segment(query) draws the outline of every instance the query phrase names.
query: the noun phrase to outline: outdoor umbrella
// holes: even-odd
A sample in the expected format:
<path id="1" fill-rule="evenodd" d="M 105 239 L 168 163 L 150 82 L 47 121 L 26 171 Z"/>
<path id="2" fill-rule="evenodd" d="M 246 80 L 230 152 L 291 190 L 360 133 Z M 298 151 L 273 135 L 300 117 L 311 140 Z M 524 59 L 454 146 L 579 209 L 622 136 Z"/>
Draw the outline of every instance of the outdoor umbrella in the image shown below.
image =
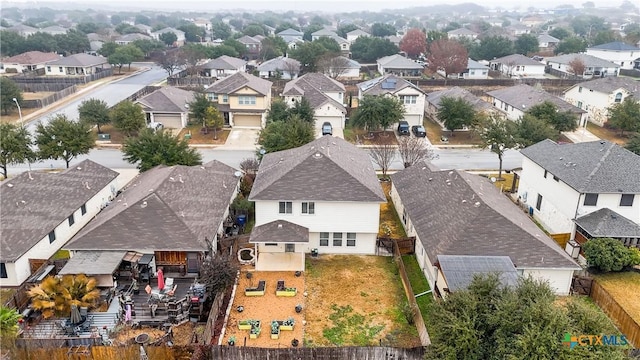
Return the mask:
<path id="1" fill-rule="evenodd" d="M 128 304 L 126 305 L 125 320 L 127 322 L 128 322 L 132 320 L 132 311 L 131 306 L 132 305 Z"/>
<path id="2" fill-rule="evenodd" d="M 160 268 L 157 273 L 158 286 L 158 290 L 162 291 L 164 289 L 165 285 L 164 277 L 162 268 L 161 270 Z"/>
<path id="3" fill-rule="evenodd" d="M 73 324 L 77 324 L 82 322 L 82 318 L 77 305 L 73 304 L 71 306 L 70 322 Z"/>

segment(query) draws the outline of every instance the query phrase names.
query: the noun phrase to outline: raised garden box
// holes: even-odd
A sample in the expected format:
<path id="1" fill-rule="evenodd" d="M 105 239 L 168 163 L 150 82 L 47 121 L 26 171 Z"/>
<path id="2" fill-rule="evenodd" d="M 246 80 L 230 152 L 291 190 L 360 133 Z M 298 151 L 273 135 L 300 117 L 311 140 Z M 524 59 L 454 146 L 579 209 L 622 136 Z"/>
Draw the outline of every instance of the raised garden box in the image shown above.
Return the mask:
<path id="1" fill-rule="evenodd" d="M 239 320 L 238 323 L 238 329 L 241 330 L 249 330 L 252 328 L 252 324 L 258 324 L 255 326 L 261 326 L 259 325 L 260 321 L 258 320 Z"/>
<path id="2" fill-rule="evenodd" d="M 262 280 L 260 280 L 257 287 L 253 288 L 245 288 L 245 296 L 264 296 L 265 292 L 266 285 L 266 281 Z"/>
<path id="3" fill-rule="evenodd" d="M 297 292 L 297 289 L 295 288 L 287 288 L 283 290 L 277 290 L 276 292 L 276 296 L 283 297 L 292 297 L 296 296 Z"/>

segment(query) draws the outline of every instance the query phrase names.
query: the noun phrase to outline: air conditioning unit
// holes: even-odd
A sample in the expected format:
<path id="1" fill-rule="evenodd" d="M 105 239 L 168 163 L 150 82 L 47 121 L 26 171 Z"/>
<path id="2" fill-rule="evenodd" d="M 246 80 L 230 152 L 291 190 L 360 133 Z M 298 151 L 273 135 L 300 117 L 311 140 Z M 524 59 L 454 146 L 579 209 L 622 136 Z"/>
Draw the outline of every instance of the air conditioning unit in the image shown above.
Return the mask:
<path id="1" fill-rule="evenodd" d="M 565 251 L 574 259 L 578 259 L 579 253 L 580 255 L 581 246 L 579 243 L 574 240 L 569 240 L 571 241 L 568 241 L 565 247 Z"/>

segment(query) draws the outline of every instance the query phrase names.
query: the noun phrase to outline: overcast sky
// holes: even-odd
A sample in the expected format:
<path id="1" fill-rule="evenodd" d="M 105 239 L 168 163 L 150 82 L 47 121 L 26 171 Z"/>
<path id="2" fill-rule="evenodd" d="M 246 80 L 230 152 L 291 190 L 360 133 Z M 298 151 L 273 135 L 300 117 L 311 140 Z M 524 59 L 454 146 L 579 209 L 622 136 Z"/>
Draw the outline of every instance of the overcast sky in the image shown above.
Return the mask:
<path id="1" fill-rule="evenodd" d="M 363 10 L 376 11 L 392 8 L 401 8 L 439 4 L 456 4 L 474 2 L 486 7 L 501 7 L 507 9 L 518 7 L 523 11 L 531 6 L 539 8 L 544 7 L 552 8 L 562 4 L 571 4 L 579 9 L 586 0 L 526 0 L 522 1 L 514 0 L 487 0 L 477 1 L 459 0 L 433 1 L 405 0 L 401 1 L 361 0 L 256 0 L 234 0 L 230 1 L 212 0 L 207 1 L 199 0 L 170 1 L 164 0 L 136 0 L 132 1 L 118 0 L 41 0 L 37 1 L 27 0 L 13 0 L 9 1 L 2 1 L 4 8 L 16 3 L 29 4 L 36 7 L 45 6 L 53 2 L 71 5 L 76 9 L 81 10 L 88 8 L 106 7 L 124 11 L 146 9 L 151 10 L 156 9 L 180 11 L 205 10 L 213 12 L 217 9 L 226 10 L 236 9 L 285 11 L 289 10 L 298 11 L 312 10 L 322 12 L 346 12 Z M 608 1 L 604 0 L 591 0 L 598 6 L 619 6 L 623 0 Z"/>

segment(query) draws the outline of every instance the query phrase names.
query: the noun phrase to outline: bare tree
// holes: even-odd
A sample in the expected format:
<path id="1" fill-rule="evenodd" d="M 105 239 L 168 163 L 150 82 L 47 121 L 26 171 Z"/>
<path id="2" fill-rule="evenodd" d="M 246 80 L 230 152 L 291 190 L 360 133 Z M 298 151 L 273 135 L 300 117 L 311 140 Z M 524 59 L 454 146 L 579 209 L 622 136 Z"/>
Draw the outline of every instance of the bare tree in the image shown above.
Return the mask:
<path id="1" fill-rule="evenodd" d="M 568 71 L 571 73 L 576 76 L 582 77 L 583 76 L 586 69 L 586 65 L 580 58 L 576 57 L 568 63 Z"/>
<path id="2" fill-rule="evenodd" d="M 336 79 L 341 76 L 345 74 L 349 71 L 350 60 L 348 58 L 341 56 L 336 56 L 333 54 L 327 54 L 319 59 L 317 66 L 319 71 L 320 72 L 334 79 Z"/>
<path id="3" fill-rule="evenodd" d="M 515 60 L 511 60 L 504 63 L 504 64 L 507 68 L 507 74 L 510 78 L 513 74 L 512 71 L 516 64 L 516 62 Z"/>
<path id="4" fill-rule="evenodd" d="M 403 162 L 405 168 L 412 166 L 423 160 L 430 160 L 435 158 L 435 155 L 431 149 L 427 147 L 425 140 L 417 137 L 401 137 L 397 140 L 399 144 L 398 151 Z"/>
<path id="5" fill-rule="evenodd" d="M 396 150 L 395 146 L 388 144 L 380 144 L 372 147 L 369 151 L 371 157 L 374 163 L 380 168 L 382 172 L 383 178 L 387 179 L 387 173 L 392 162 L 396 154 Z"/>
<path id="6" fill-rule="evenodd" d="M 296 78 L 300 71 L 300 66 L 299 62 L 293 59 L 289 58 L 285 58 L 284 61 L 284 65 L 282 70 L 288 72 L 291 78 L 292 79 Z"/>
<path id="7" fill-rule="evenodd" d="M 160 55 L 157 61 L 158 65 L 166 71 L 168 72 L 169 76 L 173 76 L 174 72 L 182 67 L 187 63 L 186 58 L 184 54 L 179 48 L 175 50 L 167 50 L 164 54 Z"/>

